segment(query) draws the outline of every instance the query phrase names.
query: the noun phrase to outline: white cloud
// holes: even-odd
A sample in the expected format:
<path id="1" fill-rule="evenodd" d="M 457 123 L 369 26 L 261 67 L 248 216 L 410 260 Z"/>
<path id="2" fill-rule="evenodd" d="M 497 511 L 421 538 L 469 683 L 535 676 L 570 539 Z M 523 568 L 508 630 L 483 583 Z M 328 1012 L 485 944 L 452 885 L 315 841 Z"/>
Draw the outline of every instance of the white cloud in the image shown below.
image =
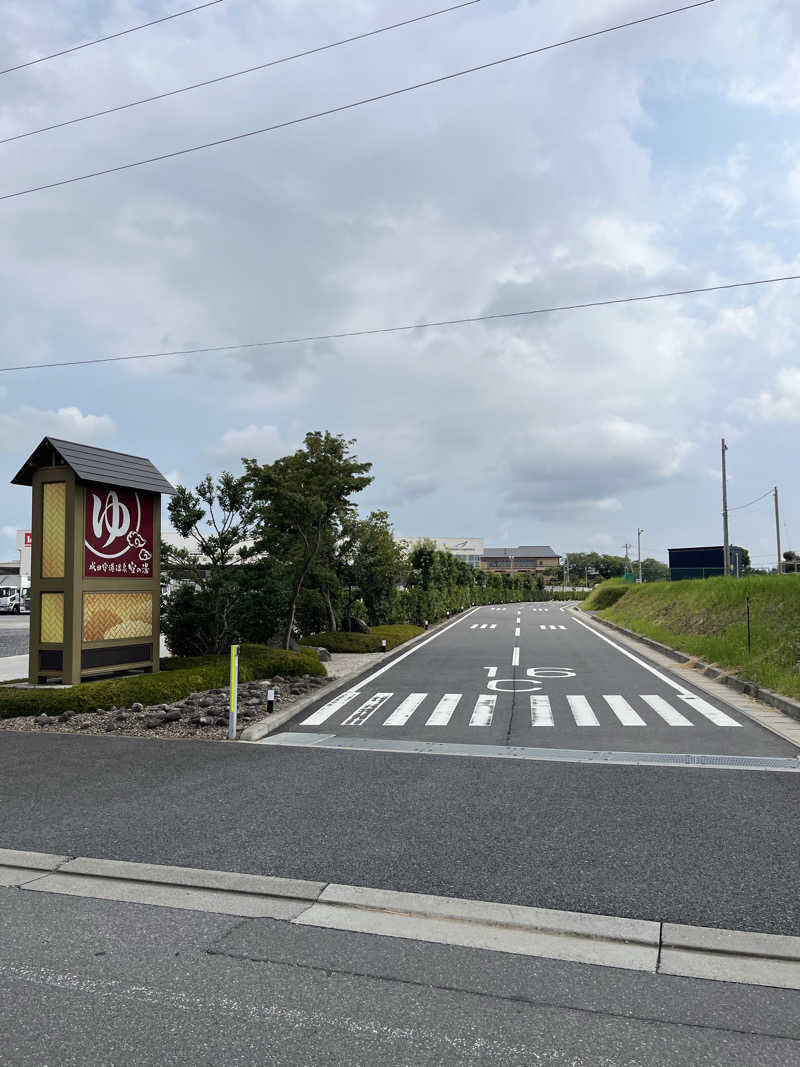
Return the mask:
<path id="1" fill-rule="evenodd" d="M 51 436 L 88 444 L 96 444 L 106 439 L 114 432 L 115 426 L 111 416 L 84 414 L 76 407 L 63 407 L 56 410 L 44 410 L 29 406 L 23 406 L 15 411 L 0 413 L 0 451 L 12 451 L 20 453 L 32 451 L 42 437 Z"/>
<path id="2" fill-rule="evenodd" d="M 9 539 L 16 539 L 16 527 L 9 525 L 3 525 L 0 529 L 0 534 L 5 537 Z"/>
<path id="3" fill-rule="evenodd" d="M 216 455 L 230 457 L 252 457 L 263 463 L 268 463 L 294 450 L 294 446 L 288 446 L 279 428 L 273 425 L 250 425 L 244 427 L 225 431 L 211 449 Z"/>
<path id="4" fill-rule="evenodd" d="M 785 368 L 777 374 L 772 391 L 763 391 L 757 395 L 754 401 L 741 400 L 736 407 L 752 418 L 768 422 L 800 422 L 800 368 Z"/>
<path id="5" fill-rule="evenodd" d="M 796 204 L 800 205 L 800 159 L 790 172 L 787 179 L 787 191 L 789 196 Z"/>

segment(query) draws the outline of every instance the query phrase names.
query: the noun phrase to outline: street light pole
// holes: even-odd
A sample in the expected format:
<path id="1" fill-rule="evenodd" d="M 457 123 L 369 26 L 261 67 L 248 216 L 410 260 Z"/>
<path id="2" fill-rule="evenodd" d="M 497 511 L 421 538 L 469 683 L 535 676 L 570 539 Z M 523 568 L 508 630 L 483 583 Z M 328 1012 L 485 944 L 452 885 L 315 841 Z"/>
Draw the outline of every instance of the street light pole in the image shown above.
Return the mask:
<path id="1" fill-rule="evenodd" d="M 782 572 L 782 557 L 781 550 L 780 527 L 779 504 L 778 491 L 777 487 L 774 487 L 774 499 L 775 513 L 776 531 L 777 553 L 777 567 L 779 576 Z"/>
<path id="2" fill-rule="evenodd" d="M 644 531 L 644 530 L 637 528 L 637 540 L 638 562 L 638 578 L 639 584 L 642 584 L 642 571 L 641 548 L 641 535 Z"/>
<path id="3" fill-rule="evenodd" d="M 721 443 L 722 469 L 722 492 L 723 514 L 724 555 L 723 559 L 724 573 L 726 576 L 730 574 L 730 561 L 729 542 L 728 519 L 727 494 L 726 465 L 726 456 L 727 446 L 723 437 Z"/>

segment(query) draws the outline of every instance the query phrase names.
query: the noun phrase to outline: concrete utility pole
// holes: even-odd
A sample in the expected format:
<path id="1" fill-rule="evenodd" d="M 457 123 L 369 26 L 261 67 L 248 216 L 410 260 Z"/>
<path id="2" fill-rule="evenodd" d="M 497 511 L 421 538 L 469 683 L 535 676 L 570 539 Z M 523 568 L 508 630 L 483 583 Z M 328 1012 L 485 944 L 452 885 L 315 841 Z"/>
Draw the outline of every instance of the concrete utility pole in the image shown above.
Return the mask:
<path id="1" fill-rule="evenodd" d="M 777 487 L 774 487 L 774 499 L 775 513 L 776 531 L 777 553 L 777 560 L 778 574 L 782 574 L 782 555 L 781 550 L 780 527 L 779 502 L 778 491 Z"/>
<path id="2" fill-rule="evenodd" d="M 639 584 L 642 584 L 642 570 L 641 547 L 641 535 L 645 530 L 637 528 L 637 539 L 638 561 L 638 580 Z"/>
<path id="3" fill-rule="evenodd" d="M 722 485 L 723 519 L 724 553 L 723 563 L 724 565 L 724 575 L 730 575 L 730 559 L 729 542 L 728 519 L 727 494 L 726 463 L 726 456 L 727 446 L 723 437 L 721 444 L 722 464 Z"/>

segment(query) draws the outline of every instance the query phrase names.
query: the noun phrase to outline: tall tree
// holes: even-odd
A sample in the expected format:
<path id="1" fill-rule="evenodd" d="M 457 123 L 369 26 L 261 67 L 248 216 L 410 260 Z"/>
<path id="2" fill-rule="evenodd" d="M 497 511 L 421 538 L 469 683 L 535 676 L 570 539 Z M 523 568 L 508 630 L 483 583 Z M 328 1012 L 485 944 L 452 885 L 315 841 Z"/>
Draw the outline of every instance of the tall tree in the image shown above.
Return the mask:
<path id="1" fill-rule="evenodd" d="M 261 465 L 254 459 L 245 459 L 245 480 L 252 494 L 254 526 L 254 552 L 267 554 L 284 562 L 290 574 L 291 588 L 283 644 L 288 648 L 293 628 L 298 597 L 310 570 L 319 559 L 327 538 L 336 539 L 343 523 L 354 514 L 355 506 L 351 497 L 371 483 L 371 464 L 359 462 L 350 449 L 356 442 L 327 432 L 316 431 L 306 434 L 303 448 L 270 464 Z"/>

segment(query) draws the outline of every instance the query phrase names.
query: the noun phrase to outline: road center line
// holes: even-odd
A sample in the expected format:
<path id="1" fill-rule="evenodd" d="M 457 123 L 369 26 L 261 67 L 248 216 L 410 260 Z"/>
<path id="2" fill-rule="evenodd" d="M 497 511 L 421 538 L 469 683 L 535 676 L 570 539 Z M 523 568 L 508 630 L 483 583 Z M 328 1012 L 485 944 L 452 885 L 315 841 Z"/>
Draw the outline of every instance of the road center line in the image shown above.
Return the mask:
<path id="1" fill-rule="evenodd" d="M 513 651 L 512 660 L 512 666 L 518 666 L 520 661 L 520 647 L 515 647 Z"/>

